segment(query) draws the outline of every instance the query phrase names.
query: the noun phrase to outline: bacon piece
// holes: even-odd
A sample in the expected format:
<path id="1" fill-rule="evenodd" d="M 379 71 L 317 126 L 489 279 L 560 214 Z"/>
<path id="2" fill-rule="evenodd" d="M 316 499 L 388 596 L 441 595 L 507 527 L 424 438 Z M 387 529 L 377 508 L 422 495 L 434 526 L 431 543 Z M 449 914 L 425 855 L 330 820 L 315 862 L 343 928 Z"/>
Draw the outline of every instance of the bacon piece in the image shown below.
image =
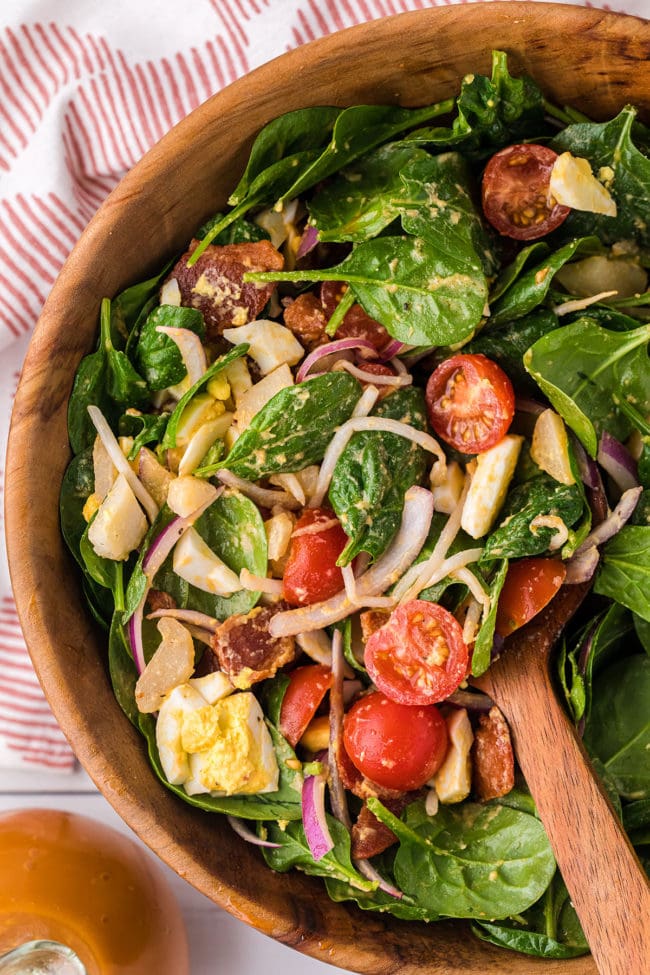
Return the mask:
<path id="1" fill-rule="evenodd" d="M 177 608 L 177 604 L 174 598 L 169 593 L 154 589 L 150 589 L 147 595 L 147 605 L 149 612 L 154 612 L 163 609 L 165 610 Z"/>
<path id="2" fill-rule="evenodd" d="M 314 294 L 310 292 L 300 295 L 284 309 L 284 324 L 298 339 L 309 352 L 329 341 L 325 331 L 327 319 L 319 298 Z"/>
<path id="3" fill-rule="evenodd" d="M 509 729 L 501 711 L 494 705 L 487 715 L 482 713 L 475 731 L 472 749 L 473 777 L 473 789 L 479 798 L 484 801 L 506 795 L 514 786 L 514 756 Z"/>
<path id="4" fill-rule="evenodd" d="M 176 279 L 180 290 L 182 305 L 196 308 L 203 313 L 208 339 L 219 337 L 225 328 L 241 326 L 255 319 L 263 309 L 275 289 L 275 284 L 243 283 L 243 276 L 246 272 L 283 270 L 284 258 L 268 240 L 251 243 L 220 245 L 209 245 L 191 268 L 186 264 L 199 242 L 193 239 L 188 250 L 175 265 L 168 279 Z"/>
<path id="5" fill-rule="evenodd" d="M 357 819 L 351 830 L 351 854 L 353 859 L 368 859 L 383 852 L 396 842 L 398 838 L 395 833 L 375 816 L 364 802 Z M 404 793 L 395 798 L 383 798 L 382 802 L 394 815 L 399 817 L 408 804 L 417 797 L 418 793 Z"/>
<path id="6" fill-rule="evenodd" d="M 385 610 L 371 609 L 360 612 L 359 618 L 363 643 L 365 644 L 371 636 L 385 624 L 390 619 L 390 612 Z"/>
<path id="7" fill-rule="evenodd" d="M 383 325 L 370 317 L 359 304 L 354 304 L 346 314 L 336 333 L 336 338 L 362 338 L 368 340 L 379 352 L 392 340 Z M 345 282 L 329 282 L 322 283 L 320 296 L 326 319 L 329 320 L 348 287 Z"/>
<path id="8" fill-rule="evenodd" d="M 273 676 L 279 668 L 291 662 L 295 656 L 295 642 L 293 637 L 272 638 L 268 632 L 269 620 L 283 607 L 279 605 L 271 607 L 257 607 L 246 615 L 235 615 L 229 618 L 217 628 L 213 637 L 212 652 L 218 660 L 221 668 L 229 677 L 234 686 L 240 689 L 247 689 L 253 684 Z"/>

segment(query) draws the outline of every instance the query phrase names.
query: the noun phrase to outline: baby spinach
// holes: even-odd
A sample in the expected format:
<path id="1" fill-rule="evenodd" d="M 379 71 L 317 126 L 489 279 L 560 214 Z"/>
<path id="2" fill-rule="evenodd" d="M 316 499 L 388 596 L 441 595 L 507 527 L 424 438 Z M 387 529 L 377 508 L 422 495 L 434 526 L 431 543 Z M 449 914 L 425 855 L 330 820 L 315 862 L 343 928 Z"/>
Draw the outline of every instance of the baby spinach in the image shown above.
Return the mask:
<path id="1" fill-rule="evenodd" d="M 619 439 L 625 439 L 634 427 L 624 410 L 625 404 L 643 409 L 650 400 L 650 372 L 647 347 L 650 339 L 650 324 L 625 332 L 609 331 L 586 316 L 576 322 L 553 331 L 539 339 L 524 355 L 524 366 L 591 455 L 596 457 L 598 436 L 604 429 Z"/>
<path id="2" fill-rule="evenodd" d="M 539 240 L 519 250 L 511 263 L 500 271 L 490 290 L 490 302 L 494 303 L 507 291 L 533 259 L 545 256 L 550 252 L 549 246 L 545 241 Z"/>
<path id="3" fill-rule="evenodd" d="M 473 676 L 479 676 L 487 670 L 491 661 L 499 596 L 503 587 L 507 573 L 508 565 L 508 559 L 503 559 L 496 567 L 488 585 L 488 590 L 490 598 L 490 609 L 482 623 L 476 636 L 471 664 L 471 672 Z"/>
<path id="4" fill-rule="evenodd" d="M 139 722 L 140 714 L 135 702 L 135 688 L 138 677 L 138 673 L 132 655 L 125 630 L 120 618 L 120 613 L 116 612 L 113 616 L 109 635 L 108 652 L 108 660 L 110 677 L 115 697 L 123 711 L 135 727 L 139 729 Z"/>
<path id="5" fill-rule="evenodd" d="M 500 524 L 487 536 L 481 561 L 538 555 L 546 552 L 556 532 L 551 528 L 539 527 L 532 530 L 530 526 L 534 518 L 541 515 L 559 516 L 569 528 L 578 520 L 583 510 L 583 495 L 579 485 L 564 485 L 545 473 L 514 487 L 508 494 L 500 516 Z"/>
<path id="6" fill-rule="evenodd" d="M 336 463 L 329 490 L 329 499 L 349 540 L 339 559 L 339 564 L 347 566 L 362 550 L 369 553 L 376 560 L 387 547 L 400 524 L 405 494 L 409 487 L 420 482 L 424 474 L 426 461 L 424 451 L 418 445 L 395 434 L 377 431 L 355 433 Z M 427 424 L 423 393 L 420 389 L 409 387 L 394 392 L 378 403 L 370 415 L 398 420 L 425 431 Z"/>
<path id="7" fill-rule="evenodd" d="M 270 841 L 280 844 L 278 848 L 264 848 L 262 852 L 268 865 L 278 872 L 285 872 L 292 868 L 297 868 L 310 875 L 328 877 L 347 883 L 362 891 L 373 891 L 376 887 L 376 883 L 365 879 L 353 866 L 350 854 L 350 835 L 345 826 L 327 813 L 327 824 L 334 843 L 334 848 L 317 861 L 314 860 L 307 842 L 302 822 L 289 822 L 284 830 L 276 823 L 266 823 L 265 834 Z"/>
<path id="8" fill-rule="evenodd" d="M 585 742 L 602 762 L 620 794 L 626 798 L 638 800 L 650 798 L 650 771 L 647 758 L 650 747 L 650 658 L 644 654 L 637 654 L 614 663 L 601 672 L 594 681 L 591 714 L 585 730 Z"/>
<path id="9" fill-rule="evenodd" d="M 354 901 L 359 908 L 363 910 L 390 914 L 403 920 L 435 921 L 439 919 L 437 914 L 412 903 L 410 898 L 404 897 L 399 899 L 380 890 L 372 891 L 362 891 L 343 881 L 327 876 L 325 883 L 329 897 L 335 902 Z M 387 877 L 387 872 L 380 863 L 379 871 L 382 876 Z M 378 861 L 374 857 L 373 865 Z"/>
<path id="10" fill-rule="evenodd" d="M 59 499 L 59 514 L 62 533 L 67 546 L 82 570 L 86 571 L 85 563 L 80 551 L 81 540 L 86 528 L 86 522 L 82 512 L 87 500 L 94 491 L 94 470 L 92 448 L 88 447 L 71 460 L 65 472 L 62 482 Z"/>
<path id="11" fill-rule="evenodd" d="M 484 274 L 467 266 L 464 256 L 449 255 L 427 239 L 410 237 L 380 237 L 359 244 L 341 264 L 329 269 L 288 272 L 249 273 L 244 276 L 245 281 L 343 281 L 348 283 L 358 302 L 371 317 L 382 323 L 392 337 L 407 344 L 424 346 L 453 344 L 469 336 L 480 322 L 487 297 L 487 286 Z"/>
<path id="12" fill-rule="evenodd" d="M 178 346 L 168 335 L 157 331 L 158 327 L 186 328 L 205 340 L 205 328 L 201 312 L 194 308 L 163 305 L 155 308 L 148 316 L 141 330 L 135 353 L 135 360 L 141 373 L 144 377 L 150 390 L 155 391 L 162 390 L 181 382 L 187 376 L 187 370 Z"/>
<path id="13" fill-rule="evenodd" d="M 156 414 L 147 414 L 132 410 L 128 410 L 119 419 L 118 427 L 120 436 L 126 436 L 133 437 L 133 444 L 128 455 L 128 460 L 132 461 L 137 457 L 141 448 L 151 443 L 158 444 L 163 438 L 170 415 L 167 411 Z"/>
<path id="14" fill-rule="evenodd" d="M 111 301 L 110 316 L 110 325 L 112 342 L 116 348 L 124 350 L 126 342 L 126 351 L 129 351 L 128 339 L 137 331 L 137 326 L 144 308 L 156 297 L 160 285 L 173 263 L 169 262 L 155 275 L 145 281 L 136 283 L 123 291 Z"/>
<path id="15" fill-rule="evenodd" d="M 262 518 L 256 505 L 248 498 L 236 491 L 226 491 L 214 502 L 195 523 L 194 528 L 210 548 L 230 568 L 238 574 L 244 567 L 254 575 L 265 576 L 267 568 L 267 541 Z M 242 589 L 229 596 L 221 596 L 206 592 L 188 583 L 173 572 L 173 556 L 170 555 L 156 576 L 154 582 L 155 587 L 171 595 L 179 606 L 204 613 L 216 619 L 223 620 L 234 614 L 245 614 L 251 611 L 259 599 L 259 592 Z"/>
<path id="16" fill-rule="evenodd" d="M 491 329 L 490 320 L 472 341 L 462 351 L 472 354 L 480 353 L 497 362 L 504 370 L 510 378 L 518 391 L 536 392 L 537 387 L 527 372 L 523 364 L 524 353 L 541 337 L 558 328 L 559 322 L 557 315 L 549 309 L 539 308 L 521 318 L 502 324 L 499 328 Z"/>
<path id="17" fill-rule="evenodd" d="M 634 143 L 636 110 L 628 104 L 613 120 L 603 123 L 586 123 L 569 126 L 555 137 L 552 146 L 557 152 L 568 151 L 577 156 L 587 158 L 595 174 L 603 180 L 617 203 L 617 213 L 615 217 L 583 211 L 572 210 L 562 230 L 572 234 L 596 234 L 604 243 L 613 243 L 622 239 L 634 239 L 647 246 L 650 242 L 650 160 Z"/>
<path id="18" fill-rule="evenodd" d="M 249 795 L 215 796 L 205 793 L 189 796 L 181 785 L 172 785 L 167 781 L 161 763 L 155 736 L 155 718 L 149 714 L 139 714 L 139 727 L 147 742 L 149 758 L 156 775 L 165 787 L 191 805 L 209 812 L 217 812 L 257 821 L 272 819 L 287 821 L 299 820 L 301 816 L 301 798 L 302 772 L 291 767 L 295 760 L 295 753 L 273 725 L 266 723 L 272 739 L 280 772 L 278 789 L 274 792 Z"/>
<path id="19" fill-rule="evenodd" d="M 601 246 L 597 237 L 584 237 L 571 241 L 556 251 L 548 255 L 538 264 L 523 271 L 501 296 L 491 305 L 490 326 L 494 327 L 506 322 L 523 317 L 543 302 L 551 286 L 555 274 L 569 261 L 578 254 L 583 255 L 596 252 Z"/>
<path id="20" fill-rule="evenodd" d="M 361 393 L 359 382 L 346 372 L 333 372 L 317 376 L 303 383 L 280 390 L 255 416 L 248 427 L 235 443 L 229 454 L 219 465 L 246 479 L 255 480 L 273 473 L 298 471 L 322 460 L 325 450 L 338 426 L 349 419 Z"/>
<path id="21" fill-rule="evenodd" d="M 225 369 L 235 360 L 246 354 L 249 347 L 245 342 L 231 349 L 225 354 L 216 359 L 208 368 L 204 374 L 181 398 L 169 418 L 161 445 L 163 449 L 175 448 L 176 444 L 177 429 L 185 408 L 197 393 L 201 391 L 214 376 Z"/>
<path id="22" fill-rule="evenodd" d="M 368 804 L 372 812 L 396 833 L 400 842 L 394 864 L 395 878 L 399 887 L 418 905 L 441 916 L 494 919 L 521 913 L 537 901 L 549 884 L 555 871 L 555 862 L 540 820 L 521 811 L 500 805 L 486 806 L 467 802 L 458 807 L 441 806 L 435 816 L 428 816 L 423 800 L 408 805 L 402 821 L 388 811 L 378 799 L 370 798 Z"/>
<path id="23" fill-rule="evenodd" d="M 258 224 L 240 217 L 230 224 L 212 239 L 212 243 L 220 246 L 232 244 L 257 242 L 266 239 L 270 239 L 269 233 Z M 196 233 L 196 238 L 201 241 L 215 226 L 223 221 L 226 215 L 220 211 L 203 224 Z"/>
<path id="24" fill-rule="evenodd" d="M 89 528 L 92 523 L 92 518 L 80 539 L 80 553 L 83 560 L 87 575 L 99 585 L 108 590 L 113 594 L 116 610 L 124 611 L 124 586 L 123 582 L 124 562 L 102 557 L 96 553 L 88 537 Z"/>
<path id="25" fill-rule="evenodd" d="M 650 526 L 624 526 L 604 547 L 600 566 L 594 586 L 594 592 L 607 596 L 630 609 L 644 620 L 650 622 Z"/>

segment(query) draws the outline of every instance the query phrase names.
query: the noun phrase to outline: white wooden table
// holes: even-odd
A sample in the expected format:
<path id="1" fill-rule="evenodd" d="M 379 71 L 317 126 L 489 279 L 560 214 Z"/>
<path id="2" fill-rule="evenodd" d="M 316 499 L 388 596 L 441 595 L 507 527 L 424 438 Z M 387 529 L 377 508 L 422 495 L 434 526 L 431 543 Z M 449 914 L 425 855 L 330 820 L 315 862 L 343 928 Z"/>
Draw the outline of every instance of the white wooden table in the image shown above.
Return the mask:
<path id="1" fill-rule="evenodd" d="M 307 957 L 270 939 L 227 914 L 161 862 L 157 860 L 181 907 L 187 929 L 191 962 L 191 975 L 311 975 L 344 975 L 342 970 Z M 116 828 L 140 842 L 100 793 L 82 770 L 69 775 L 0 770 L 0 811 L 29 807 L 43 807 L 67 810 L 87 815 Z"/>

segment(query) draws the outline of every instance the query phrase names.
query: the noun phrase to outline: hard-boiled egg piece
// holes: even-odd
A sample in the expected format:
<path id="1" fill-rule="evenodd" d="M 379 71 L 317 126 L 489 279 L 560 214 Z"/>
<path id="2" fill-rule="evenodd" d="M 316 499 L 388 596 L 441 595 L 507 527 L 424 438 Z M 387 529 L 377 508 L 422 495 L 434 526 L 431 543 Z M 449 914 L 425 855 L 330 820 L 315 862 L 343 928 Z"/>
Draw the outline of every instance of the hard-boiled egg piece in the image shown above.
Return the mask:
<path id="1" fill-rule="evenodd" d="M 138 547 L 147 532 L 147 520 L 124 475 L 119 474 L 100 506 L 88 530 L 88 538 L 94 550 L 99 556 L 118 561 L 126 560 L 132 551 Z"/>
<path id="2" fill-rule="evenodd" d="M 215 442 L 223 437 L 231 424 L 234 416 L 232 412 L 225 412 L 216 419 L 203 424 L 192 436 L 179 463 L 178 470 L 179 477 L 190 474 L 198 467 L 209 449 Z"/>
<path id="3" fill-rule="evenodd" d="M 268 374 L 282 364 L 295 365 L 304 357 L 304 349 L 290 330 L 276 322 L 265 320 L 258 320 L 239 327 L 223 330 L 223 338 L 234 344 L 249 342 L 248 354 L 257 364 L 262 375 Z"/>
<path id="4" fill-rule="evenodd" d="M 217 497 L 217 489 L 205 479 L 195 477 L 191 475 L 186 475 L 172 480 L 169 486 L 167 494 L 167 504 L 174 513 L 182 517 L 186 517 L 203 505 Z"/>
<path id="5" fill-rule="evenodd" d="M 234 692 L 235 688 L 228 677 L 224 672 L 220 670 L 212 672 L 201 677 L 194 678 L 190 678 L 189 683 L 194 689 L 198 690 L 209 704 L 214 704 L 219 700 L 228 695 Z"/>
<path id="6" fill-rule="evenodd" d="M 175 687 L 186 682 L 193 672 L 195 658 L 194 645 L 189 630 L 176 619 L 164 617 L 158 620 L 157 627 L 162 640 L 137 681 L 135 691 L 136 705 L 141 713 L 153 713 L 159 710 L 165 698 Z"/>
<path id="7" fill-rule="evenodd" d="M 490 449 L 477 455 L 475 469 L 464 505 L 461 520 L 461 527 L 473 538 L 477 539 L 483 537 L 490 530 L 504 502 L 508 487 L 513 476 L 524 437 L 509 434 Z"/>
<path id="8" fill-rule="evenodd" d="M 568 437 L 565 425 L 561 417 L 553 410 L 549 408 L 543 411 L 536 420 L 531 443 L 530 457 L 543 470 L 556 480 L 565 485 L 571 485 L 575 483 L 575 477 L 571 468 Z"/>
<path id="9" fill-rule="evenodd" d="M 610 216 L 616 216 L 617 210 L 616 203 L 604 185 L 593 175 L 589 161 L 583 158 L 575 157 L 570 152 L 564 152 L 558 156 L 552 168 L 549 186 L 549 194 L 559 204 L 583 211 L 598 213 Z"/>
<path id="10" fill-rule="evenodd" d="M 173 571 L 187 582 L 206 592 L 222 596 L 228 596 L 242 589 L 238 575 L 225 564 L 210 548 L 200 535 L 194 528 L 189 528 L 177 543 L 174 549 L 173 560 Z"/>
<path id="11" fill-rule="evenodd" d="M 470 754 L 473 741 L 473 733 L 467 712 L 463 707 L 453 711 L 446 720 L 450 744 L 444 761 L 433 777 L 436 792 L 440 803 L 447 804 L 461 802 L 469 795 L 471 788 L 472 772 Z"/>
<path id="12" fill-rule="evenodd" d="M 206 707 L 206 701 L 198 690 L 185 683 L 173 689 L 160 707 L 156 723 L 156 741 L 163 770 L 169 783 L 175 785 L 183 784 L 190 775 L 189 758 L 182 744 L 183 716 L 187 712 Z"/>
<path id="13" fill-rule="evenodd" d="M 178 400 L 203 376 L 207 369 L 207 361 L 204 348 L 199 336 L 190 329 L 161 325 L 156 327 L 156 331 L 165 335 L 174 342 L 179 351 L 186 370 L 186 375 L 179 383 L 169 388 L 169 393 Z"/>
<path id="14" fill-rule="evenodd" d="M 240 433 L 246 429 L 253 418 L 274 395 L 283 389 L 293 385 L 293 377 L 288 364 L 283 364 L 252 386 L 236 400 L 236 414 L 237 428 Z"/>

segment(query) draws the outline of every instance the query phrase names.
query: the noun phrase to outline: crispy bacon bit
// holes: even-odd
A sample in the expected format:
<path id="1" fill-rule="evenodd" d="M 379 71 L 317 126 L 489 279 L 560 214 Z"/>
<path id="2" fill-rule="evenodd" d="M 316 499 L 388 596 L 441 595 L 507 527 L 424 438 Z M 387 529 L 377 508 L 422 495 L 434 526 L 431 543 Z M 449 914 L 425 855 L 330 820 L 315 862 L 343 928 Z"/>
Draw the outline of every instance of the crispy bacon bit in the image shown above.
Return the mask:
<path id="1" fill-rule="evenodd" d="M 368 859 L 383 852 L 396 842 L 398 838 L 392 830 L 384 824 L 372 813 L 364 802 L 357 819 L 351 830 L 351 854 L 353 859 Z M 383 798 L 382 802 L 394 815 L 399 817 L 408 804 L 416 797 L 417 793 L 404 793 L 395 798 Z"/>
<path id="2" fill-rule="evenodd" d="M 488 714 L 481 714 L 475 733 L 472 749 L 473 777 L 473 789 L 479 798 L 484 801 L 505 795 L 510 792 L 514 785 L 514 758 L 509 729 L 501 711 L 496 706 L 491 708 Z"/>
<path id="3" fill-rule="evenodd" d="M 308 292 L 300 295 L 284 309 L 284 324 L 298 339 L 309 352 L 317 347 L 328 342 L 328 338 L 325 332 L 327 321 L 321 302 L 315 294 Z"/>
<path id="4" fill-rule="evenodd" d="M 283 607 L 279 604 L 272 607 L 257 607 L 246 615 L 234 615 L 221 624 L 215 632 L 212 644 L 212 652 L 218 660 L 221 668 L 229 677 L 233 684 L 240 689 L 247 689 L 253 684 L 273 676 L 279 668 L 291 662 L 295 656 L 295 642 L 293 637 L 282 637 L 274 640 L 269 634 L 268 629 L 270 618 Z"/>
<path id="5" fill-rule="evenodd" d="M 369 638 L 387 622 L 390 617 L 390 613 L 384 610 L 370 609 L 360 613 L 359 618 L 363 643 L 365 644 Z"/>
<path id="6" fill-rule="evenodd" d="M 156 589 L 151 589 L 147 596 L 147 604 L 148 612 L 155 612 L 159 610 L 173 609 L 177 608 L 177 604 L 174 598 L 167 593 Z"/>
<path id="7" fill-rule="evenodd" d="M 370 317 L 359 304 L 354 304 L 346 314 L 336 333 L 336 339 L 349 338 L 362 338 L 368 341 L 380 352 L 392 339 L 383 325 Z M 332 316 L 339 302 L 347 290 L 347 284 L 340 282 L 329 282 L 322 283 L 320 297 L 327 321 Z"/>
<path id="8" fill-rule="evenodd" d="M 222 245 L 209 245 L 192 267 L 187 267 L 187 261 L 199 243 L 194 239 L 186 253 L 182 256 L 173 269 L 168 280 L 175 279 L 180 289 L 182 305 L 197 308 L 204 316 L 208 339 L 219 337 L 225 328 L 241 326 L 255 319 L 263 309 L 275 289 L 275 284 L 244 283 L 242 279 L 245 272 L 283 270 L 284 259 L 268 240 L 249 243 Z"/>

